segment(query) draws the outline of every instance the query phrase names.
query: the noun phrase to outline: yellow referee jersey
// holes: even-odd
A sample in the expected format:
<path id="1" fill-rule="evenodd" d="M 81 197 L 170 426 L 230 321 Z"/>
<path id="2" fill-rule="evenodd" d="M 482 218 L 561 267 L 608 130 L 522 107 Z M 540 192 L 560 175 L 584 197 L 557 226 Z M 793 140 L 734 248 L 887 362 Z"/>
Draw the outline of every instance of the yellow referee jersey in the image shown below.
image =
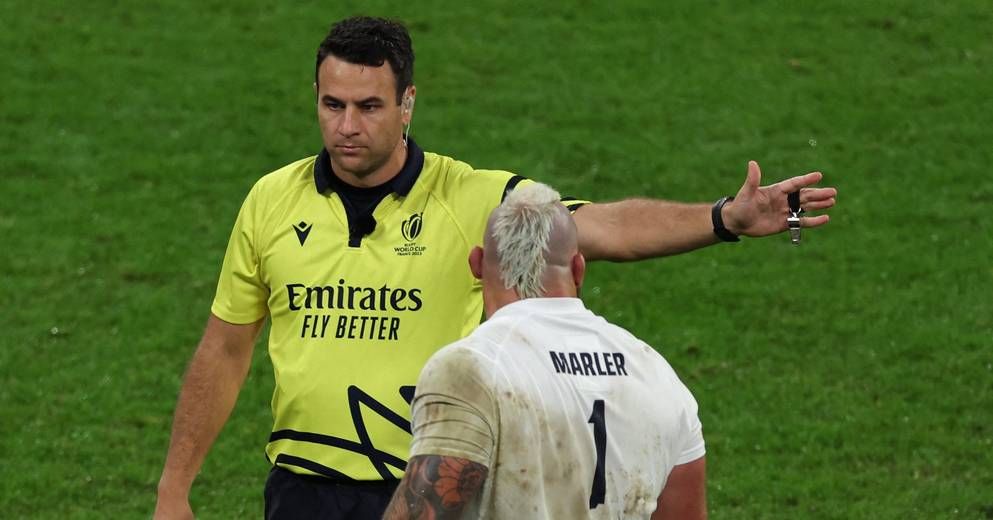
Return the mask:
<path id="1" fill-rule="evenodd" d="M 211 312 L 230 323 L 250 323 L 270 315 L 269 353 L 274 367 L 276 385 L 272 401 L 274 427 L 265 451 L 270 461 L 291 471 L 340 479 L 376 480 L 400 478 L 406 465 L 410 441 L 409 405 L 419 372 L 433 352 L 469 334 L 479 323 L 482 312 L 481 286 L 471 275 L 466 259 L 472 247 L 481 243 L 488 215 L 521 178 L 508 172 L 479 170 L 448 157 L 421 151 L 411 142 L 407 163 L 394 182 L 393 190 L 373 209 L 374 227 L 371 233 L 350 237 L 345 204 L 328 183 L 329 168 L 314 157 L 295 162 L 260 179 L 246 197 L 230 238 Z"/>

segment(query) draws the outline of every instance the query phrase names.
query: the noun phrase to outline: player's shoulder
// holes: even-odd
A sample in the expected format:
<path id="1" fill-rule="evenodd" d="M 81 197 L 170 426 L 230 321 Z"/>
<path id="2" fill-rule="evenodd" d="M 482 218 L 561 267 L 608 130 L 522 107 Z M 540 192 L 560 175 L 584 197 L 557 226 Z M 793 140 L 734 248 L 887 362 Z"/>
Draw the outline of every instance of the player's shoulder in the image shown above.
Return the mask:
<path id="1" fill-rule="evenodd" d="M 631 356 L 639 358 L 645 362 L 655 366 L 665 371 L 671 372 L 672 369 L 668 362 L 655 346 L 649 344 L 624 327 L 618 325 L 613 323 L 599 315 L 593 314 L 600 325 L 601 331 L 609 336 L 610 340 L 624 350 L 627 356 Z"/>
<path id="2" fill-rule="evenodd" d="M 489 372 L 488 368 L 493 362 L 493 358 L 490 353 L 490 349 L 486 348 L 486 341 L 472 335 L 453 342 L 433 354 L 426 364 L 422 372 L 422 377 L 434 377 L 452 373 L 469 374 L 484 374 Z"/>
<path id="3" fill-rule="evenodd" d="M 494 359 L 498 358 L 511 344 L 515 345 L 528 342 L 535 333 L 533 329 L 536 316 L 530 316 L 514 313 L 499 313 L 493 315 L 477 327 L 469 337 L 473 340 L 471 347 L 484 356 Z"/>

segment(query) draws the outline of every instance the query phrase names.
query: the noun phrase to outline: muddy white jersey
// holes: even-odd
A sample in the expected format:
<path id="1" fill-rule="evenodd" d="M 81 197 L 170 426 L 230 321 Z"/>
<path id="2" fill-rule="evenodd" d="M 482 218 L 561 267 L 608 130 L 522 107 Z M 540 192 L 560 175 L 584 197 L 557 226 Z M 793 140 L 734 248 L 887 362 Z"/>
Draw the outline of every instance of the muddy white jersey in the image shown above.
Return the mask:
<path id="1" fill-rule="evenodd" d="M 695 399 L 662 356 L 644 342 L 586 309 L 577 298 L 538 298 L 518 301 L 502 308 L 469 336 L 434 354 L 420 375 L 413 404 L 413 435 L 411 455 L 439 455 L 465 458 L 489 467 L 487 480 L 468 514 L 483 518 L 648 518 L 656 507 L 658 497 L 673 466 L 701 458 L 706 452 Z"/>

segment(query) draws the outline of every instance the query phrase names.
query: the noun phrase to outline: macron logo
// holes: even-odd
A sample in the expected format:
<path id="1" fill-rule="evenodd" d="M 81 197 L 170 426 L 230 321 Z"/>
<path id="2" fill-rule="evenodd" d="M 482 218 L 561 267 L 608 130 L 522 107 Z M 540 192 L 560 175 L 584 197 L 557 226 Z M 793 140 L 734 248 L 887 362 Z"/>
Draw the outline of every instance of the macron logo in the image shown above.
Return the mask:
<path id="1" fill-rule="evenodd" d="M 298 224 L 293 225 L 293 228 L 297 236 L 301 246 L 303 246 L 309 234 L 313 227 L 313 225 L 302 221 Z"/>

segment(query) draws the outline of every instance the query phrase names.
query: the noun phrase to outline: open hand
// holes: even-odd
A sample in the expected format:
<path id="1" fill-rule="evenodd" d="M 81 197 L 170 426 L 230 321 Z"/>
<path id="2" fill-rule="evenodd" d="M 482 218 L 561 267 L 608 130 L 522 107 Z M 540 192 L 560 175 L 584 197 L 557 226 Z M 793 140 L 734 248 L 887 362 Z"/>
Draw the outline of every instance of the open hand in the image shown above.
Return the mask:
<path id="1" fill-rule="evenodd" d="M 726 228 L 733 233 L 753 237 L 765 236 L 781 232 L 787 229 L 786 217 L 790 214 L 786 194 L 799 190 L 801 207 L 806 211 L 823 210 L 834 207 L 837 191 L 834 187 L 822 188 L 808 187 L 820 181 L 823 176 L 821 172 L 813 172 L 790 178 L 768 186 L 761 186 L 761 171 L 756 161 L 749 161 L 746 180 L 732 201 L 724 206 L 722 215 Z M 831 219 L 827 214 L 810 217 L 801 217 L 801 226 L 808 228 L 821 226 Z"/>

